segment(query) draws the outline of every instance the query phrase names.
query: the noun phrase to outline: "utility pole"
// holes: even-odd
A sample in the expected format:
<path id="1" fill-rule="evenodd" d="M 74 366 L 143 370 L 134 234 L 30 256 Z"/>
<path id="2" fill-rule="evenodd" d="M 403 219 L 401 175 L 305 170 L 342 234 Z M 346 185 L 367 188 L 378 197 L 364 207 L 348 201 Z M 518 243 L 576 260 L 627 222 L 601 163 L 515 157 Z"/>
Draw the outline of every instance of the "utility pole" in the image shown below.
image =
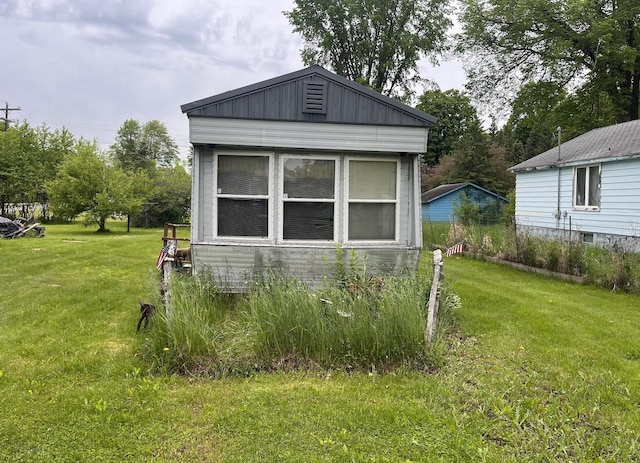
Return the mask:
<path id="1" fill-rule="evenodd" d="M 4 117 L 0 118 L 1 121 L 4 121 L 4 127 L 3 131 L 7 131 L 9 126 L 9 122 L 13 122 L 9 119 L 9 112 L 12 111 L 18 111 L 22 109 L 19 107 L 10 108 L 8 102 L 5 102 L 5 107 L 0 110 L 0 111 L 4 111 Z"/>

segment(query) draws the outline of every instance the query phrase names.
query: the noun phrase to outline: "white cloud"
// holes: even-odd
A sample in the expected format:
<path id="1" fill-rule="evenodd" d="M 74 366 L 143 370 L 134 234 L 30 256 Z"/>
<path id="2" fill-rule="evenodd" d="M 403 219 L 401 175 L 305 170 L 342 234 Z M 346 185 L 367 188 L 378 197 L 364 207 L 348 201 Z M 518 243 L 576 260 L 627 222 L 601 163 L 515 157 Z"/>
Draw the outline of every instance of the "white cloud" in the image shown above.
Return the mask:
<path id="1" fill-rule="evenodd" d="M 45 123 L 52 127 L 66 126 L 78 136 L 98 139 L 104 148 L 111 144 L 118 128 L 129 117 L 145 122 L 154 118 L 162 121 L 185 152 L 188 148 L 188 120 L 180 111 L 180 105 L 299 69 L 303 66 L 299 56 L 302 41 L 292 31 L 281 11 L 293 9 L 293 0 L 238 0 L 231 2 L 220 0 L 101 0 L 5 0 L 0 6 L 0 28 L 4 33 L 0 47 L 4 62 L 12 65 L 0 67 L 0 104 L 6 101 L 23 109 L 11 117 L 25 118 L 35 124 Z M 455 67 L 448 70 L 444 82 L 455 82 L 461 71 Z M 428 68 L 426 76 L 439 81 L 436 69 Z"/>

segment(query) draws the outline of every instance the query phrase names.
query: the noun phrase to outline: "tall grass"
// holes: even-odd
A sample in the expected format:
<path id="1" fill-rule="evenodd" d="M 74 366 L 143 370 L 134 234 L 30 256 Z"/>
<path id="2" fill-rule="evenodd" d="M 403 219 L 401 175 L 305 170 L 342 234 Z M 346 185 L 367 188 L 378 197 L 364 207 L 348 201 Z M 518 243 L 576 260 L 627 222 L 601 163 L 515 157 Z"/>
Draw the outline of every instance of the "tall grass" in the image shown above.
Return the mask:
<path id="1" fill-rule="evenodd" d="M 436 367 L 443 353 L 438 342 L 428 346 L 425 341 L 426 307 L 430 284 L 426 274 L 408 278 L 390 278 L 383 280 L 370 280 L 365 284 L 333 282 L 315 292 L 289 275 L 273 274 L 253 287 L 249 294 L 232 296 L 220 294 L 210 280 L 174 279 L 171 291 L 171 301 L 168 311 L 160 314 L 148 336 L 146 357 L 156 369 L 169 372 L 173 371 L 217 376 L 232 373 L 245 374 L 256 369 L 287 369 L 313 365 L 324 368 L 381 370 L 403 366 L 424 369 Z M 456 306 L 444 290 L 440 314 L 443 329 Z"/>
<path id="2" fill-rule="evenodd" d="M 640 255 L 623 250 L 619 246 L 601 247 L 570 240 L 553 240 L 525 233 L 516 234 L 512 226 L 498 225 L 481 225 L 477 224 L 464 226 L 455 223 L 450 225 L 444 245 L 451 245 L 463 239 L 465 240 L 465 250 L 479 257 L 489 256 L 555 272 L 584 277 L 586 282 L 613 289 L 636 293 L 640 293 Z M 426 238 L 430 233 L 430 227 L 423 224 L 423 234 Z M 441 237 L 445 234 L 441 231 Z"/>

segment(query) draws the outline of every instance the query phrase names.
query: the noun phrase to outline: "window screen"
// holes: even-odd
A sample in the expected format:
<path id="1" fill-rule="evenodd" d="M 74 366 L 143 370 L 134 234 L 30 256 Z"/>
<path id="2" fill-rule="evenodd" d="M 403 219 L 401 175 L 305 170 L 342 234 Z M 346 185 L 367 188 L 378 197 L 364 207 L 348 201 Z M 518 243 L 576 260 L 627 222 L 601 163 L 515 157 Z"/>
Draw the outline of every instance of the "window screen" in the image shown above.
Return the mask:
<path id="1" fill-rule="evenodd" d="M 217 159 L 217 235 L 228 237 L 269 237 L 269 156 L 263 156 L 219 155 Z"/>
<path id="2" fill-rule="evenodd" d="M 396 205 L 392 203 L 385 203 L 381 204 L 373 203 L 351 203 L 349 209 L 349 240 L 395 240 L 395 211 Z"/>
<path id="3" fill-rule="evenodd" d="M 349 185 L 348 240 L 396 240 L 397 176 L 398 163 L 394 161 L 357 161 L 349 161 Z"/>
<path id="4" fill-rule="evenodd" d="M 379 199 L 396 200 L 396 176 L 397 162 L 368 161 L 351 161 L 349 165 L 349 199 Z"/>
<path id="5" fill-rule="evenodd" d="M 269 158 L 264 156 L 236 156 L 222 155 L 218 157 L 218 194 L 243 195 L 268 195 L 268 188 Z"/>
<path id="6" fill-rule="evenodd" d="M 283 162 L 283 224 L 282 229 L 283 239 L 298 240 L 334 240 L 335 184 L 336 161 L 332 160 L 321 160 L 306 158 L 286 158 Z"/>
<path id="7" fill-rule="evenodd" d="M 218 236 L 263 237 L 268 236 L 268 200 L 264 199 L 258 200 L 218 198 Z"/>

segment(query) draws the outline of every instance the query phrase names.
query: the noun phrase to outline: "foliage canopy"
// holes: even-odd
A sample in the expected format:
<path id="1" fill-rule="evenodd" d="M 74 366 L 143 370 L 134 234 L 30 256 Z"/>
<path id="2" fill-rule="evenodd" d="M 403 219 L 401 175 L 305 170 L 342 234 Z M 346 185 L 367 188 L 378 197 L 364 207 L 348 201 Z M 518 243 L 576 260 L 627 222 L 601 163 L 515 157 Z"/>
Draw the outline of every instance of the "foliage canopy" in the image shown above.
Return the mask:
<path id="1" fill-rule="evenodd" d="M 635 0 L 605 0 L 588 2 L 579 0 L 462 0 L 460 19 L 464 31 L 458 35 L 458 51 L 466 53 L 466 69 L 469 80 L 468 87 L 473 90 L 476 97 L 498 98 L 496 90 L 505 95 L 512 95 L 524 83 L 532 81 L 548 81 L 568 90 L 589 89 L 588 96 L 597 97 L 603 93 L 609 97 L 615 109 L 617 122 L 637 119 L 640 94 L 640 3 Z"/>
<path id="2" fill-rule="evenodd" d="M 295 0 L 293 10 L 284 13 L 296 32 L 300 33 L 305 43 L 301 55 L 305 65 L 319 64 L 330 68 L 340 75 L 370 87 L 377 91 L 390 96 L 403 96 L 410 93 L 411 84 L 419 79 L 417 61 L 425 55 L 435 62 L 445 49 L 445 34 L 452 23 L 447 15 L 450 9 L 448 0 Z"/>

